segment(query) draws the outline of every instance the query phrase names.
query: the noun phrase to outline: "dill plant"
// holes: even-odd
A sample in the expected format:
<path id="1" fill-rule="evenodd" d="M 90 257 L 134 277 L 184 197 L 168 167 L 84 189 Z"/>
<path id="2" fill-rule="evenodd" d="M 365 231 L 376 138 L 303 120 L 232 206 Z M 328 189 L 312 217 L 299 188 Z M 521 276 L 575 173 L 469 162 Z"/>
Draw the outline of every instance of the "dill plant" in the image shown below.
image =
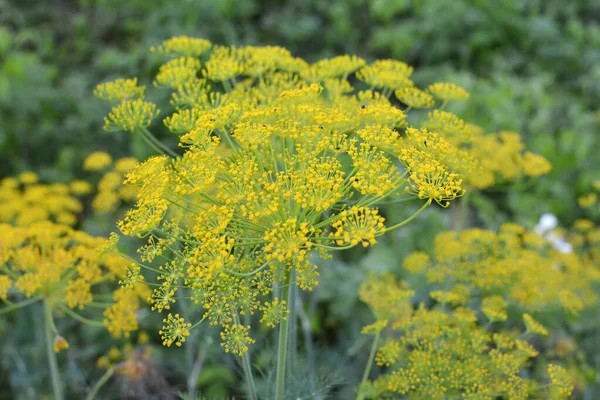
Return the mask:
<path id="1" fill-rule="evenodd" d="M 558 365 L 548 364 L 546 380 L 540 382 L 521 373 L 539 353 L 530 342 L 536 335 L 547 334 L 545 328 L 526 313 L 525 332 L 507 328 L 495 333 L 482 323 L 476 309 L 464 304 L 453 308 L 427 307 L 422 303 L 415 309 L 409 300 L 414 293 L 392 275 L 370 277 L 362 286 L 360 292 L 361 299 L 367 303 L 377 318 L 376 322 L 364 328 L 362 333 L 375 336 L 368 368 L 360 388 L 358 398 L 387 398 L 400 395 L 416 399 L 441 399 L 450 398 L 483 399 L 508 398 L 512 399 L 543 398 L 561 399 L 569 397 L 573 390 L 573 383 L 566 370 Z M 373 381 L 366 380 L 373 362 L 387 371 Z"/>
<path id="2" fill-rule="evenodd" d="M 112 245 L 105 238 L 92 236 L 72 227 L 78 223 L 78 215 L 84 207 L 78 197 L 92 193 L 92 187 L 87 181 L 74 181 L 67 184 L 42 184 L 34 172 L 24 172 L 16 178 L 9 177 L 0 180 L 0 301 L 6 305 L 0 309 L 0 314 L 16 311 L 42 302 L 45 342 L 54 397 L 59 400 L 65 398 L 56 353 L 69 347 L 69 342 L 60 332 L 54 320 L 67 317 L 86 325 L 107 329 L 114 339 L 126 337 L 138 329 L 136 312 L 150 294 L 143 282 L 126 290 L 118 287 L 119 278 L 125 273 L 130 262 L 116 254 L 97 250 Z M 86 160 L 86 168 L 104 166 L 112 161 L 107 154 L 95 153 Z M 106 292 L 107 287 L 115 292 Z"/>
<path id="3" fill-rule="evenodd" d="M 37 303 L 42 303 L 44 324 L 44 335 L 54 396 L 58 400 L 65 398 L 56 353 L 69 347 L 68 341 L 59 331 L 54 319 L 68 317 L 81 323 L 99 328 L 106 327 L 114 338 L 128 337 L 129 333 L 138 329 L 136 312 L 141 302 L 149 295 L 141 284 L 132 291 L 117 290 L 107 299 L 102 293 L 102 288 L 109 282 L 116 282 L 126 269 L 127 262 L 115 254 L 99 254 L 96 249 L 105 242 L 105 238 L 95 238 L 66 226 L 47 221 L 41 221 L 25 226 L 16 227 L 6 224 L 0 224 L 0 300 L 7 305 L 0 309 L 0 314 L 16 311 Z M 96 319 L 104 314 L 104 321 Z"/>
<path id="4" fill-rule="evenodd" d="M 480 229 L 470 229 L 460 232 L 451 231 L 438 234 L 430 253 L 414 252 L 403 261 L 402 266 L 409 274 L 405 281 L 399 281 L 392 274 L 372 275 L 361 287 L 360 296 L 373 312 L 376 322 L 364 328 L 362 333 L 374 336 L 371 353 L 359 392 L 359 398 L 378 398 L 398 394 L 418 398 L 440 399 L 450 397 L 489 399 L 501 397 L 514 399 L 543 398 L 561 399 L 570 397 L 576 387 L 575 371 L 579 368 L 586 368 L 585 361 L 573 361 L 574 356 L 563 336 L 561 325 L 570 326 L 585 309 L 591 309 L 599 303 L 595 287 L 600 278 L 597 250 L 597 229 L 588 221 L 576 223 L 574 231 L 566 236 L 573 245 L 573 250 L 556 249 L 551 242 L 539 234 L 514 223 L 503 224 L 498 232 Z M 422 282 L 426 282 L 427 301 L 415 306 L 411 301 Z M 379 376 L 372 381 L 368 380 L 373 363 L 382 368 Z M 557 364 L 567 364 L 567 369 Z"/>
<path id="5" fill-rule="evenodd" d="M 163 119 L 164 126 L 179 137 L 179 151 L 167 148 L 149 130 L 158 108 L 144 97 L 145 90 L 132 78 L 99 84 L 96 94 L 114 104 L 105 121 L 105 129 L 130 131 L 145 140 L 160 155 L 152 156 L 126 175 L 126 184 L 138 186 L 137 203 L 118 225 L 124 235 L 142 238 L 147 242 L 139 248 L 139 261 L 123 276 L 124 288 L 142 279 L 155 288 L 150 300 L 152 310 L 166 314 L 160 333 L 165 346 L 181 346 L 195 327 L 204 321 L 221 327 L 221 345 L 226 352 L 241 356 L 251 399 L 256 397 L 248 351 L 253 342 L 250 316 L 257 314 L 258 322 L 279 331 L 275 398 L 283 399 L 290 318 L 294 319 L 294 286 L 310 292 L 318 283 L 319 273 L 313 255 L 325 259 L 335 251 L 375 245 L 378 237 L 410 222 L 434 202 L 445 208 L 455 199 L 463 195 L 463 169 L 475 167 L 476 161 L 460 170 L 463 150 L 440 135 L 406 123 L 407 114 L 392 97 L 393 92 L 412 87 L 411 98 L 424 98 L 428 107 L 437 103 L 429 92 L 445 101 L 464 98 L 464 90 L 450 84 L 443 90 L 434 86 L 427 92 L 417 90 L 410 79 L 412 67 L 396 60 L 380 60 L 369 65 L 359 57 L 346 55 L 309 64 L 280 47 L 216 47 L 205 40 L 183 37 L 172 38 L 153 49 L 172 58 L 159 68 L 154 85 L 172 90 L 171 103 L 175 110 Z M 420 208 L 404 221 L 388 222 L 377 207 L 382 201 L 401 203 L 411 199 L 421 202 Z M 202 305 L 202 312 L 189 322 L 181 314 L 170 310 L 182 299 Z M 349 79 L 353 75 L 359 80 L 354 86 Z"/>

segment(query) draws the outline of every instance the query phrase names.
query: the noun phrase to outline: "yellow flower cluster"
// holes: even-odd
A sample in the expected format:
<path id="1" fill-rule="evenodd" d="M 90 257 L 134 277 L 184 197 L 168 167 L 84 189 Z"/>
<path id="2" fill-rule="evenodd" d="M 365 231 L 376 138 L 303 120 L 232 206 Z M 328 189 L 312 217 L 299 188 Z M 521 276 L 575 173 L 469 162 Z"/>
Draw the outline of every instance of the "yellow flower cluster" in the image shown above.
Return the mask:
<path id="1" fill-rule="evenodd" d="M 471 143 L 471 151 L 480 162 L 481 168 L 473 172 L 469 181 L 470 185 L 481 190 L 491 186 L 498 182 L 511 182 L 523 176 L 536 177 L 548 173 L 552 165 L 542 156 L 524 150 L 524 146 L 518 133 L 514 132 L 501 132 L 497 134 L 484 134 L 473 137 Z"/>
<path id="2" fill-rule="evenodd" d="M 578 313 L 583 307 L 594 303 L 597 298 L 592 284 L 600 279 L 600 274 L 594 264 L 576 253 L 563 253 L 553 248 L 550 242 L 516 224 L 505 224 L 498 233 L 488 230 L 472 229 L 461 232 L 443 232 L 436 237 L 432 257 L 420 252 L 414 253 L 404 260 L 403 266 L 412 273 L 424 274 L 428 282 L 444 292 L 450 292 L 457 287 L 468 287 L 471 300 L 480 302 L 482 311 L 490 321 L 502 321 L 506 319 L 506 306 L 515 307 L 523 312 L 540 312 L 557 307 L 571 313 Z"/>
<path id="3" fill-rule="evenodd" d="M 445 102 L 455 100 L 465 100 L 469 98 L 469 93 L 459 86 L 451 83 L 439 82 L 430 85 L 427 89 L 427 91 L 437 98 Z"/>
<path id="4" fill-rule="evenodd" d="M 23 296 L 29 299 L 17 302 L 15 307 L 24 306 L 34 301 L 43 300 L 52 306 L 52 310 L 97 326 L 102 326 L 102 322 L 89 320 L 72 310 L 82 311 L 94 302 L 94 291 L 109 282 L 117 280 L 124 272 L 128 262 L 115 254 L 101 254 L 95 250 L 106 239 L 92 237 L 83 232 L 74 230 L 64 225 L 59 225 L 49 221 L 43 221 L 23 227 L 0 223 L 0 299 L 7 301 L 9 296 Z M 138 297 L 145 295 L 144 288 L 136 288 L 134 299 L 124 299 L 119 291 L 115 293 L 115 304 L 98 302 L 93 309 L 106 307 L 104 324 L 116 338 L 138 328 L 135 312 L 139 307 Z M 69 343 L 58 337 L 55 341 L 55 349 L 67 348 Z M 125 314 L 129 316 L 127 322 L 122 318 Z"/>
<path id="5" fill-rule="evenodd" d="M 600 192 L 600 180 L 596 180 L 592 182 L 592 191 L 580 196 L 578 199 L 579 206 L 587 212 L 593 215 L 597 215 L 598 211 L 600 211 L 600 207 L 598 207 L 598 196 Z"/>
<path id="6" fill-rule="evenodd" d="M 523 373 L 530 368 L 531 360 L 538 356 L 538 351 L 526 340 L 521 339 L 518 331 L 510 330 L 490 331 L 471 306 L 459 306 L 453 309 L 438 307 L 428 308 L 422 303 L 416 308 L 410 303 L 411 292 L 400 289 L 406 285 L 388 274 L 381 276 L 371 276 L 362 286 L 360 292 L 361 300 L 367 303 L 377 318 L 377 322 L 366 327 L 363 333 L 376 335 L 373 346 L 375 363 L 384 368 L 382 374 L 373 381 L 363 381 L 359 389 L 359 398 L 395 398 L 399 396 L 422 399 L 440 399 L 455 398 L 492 400 L 497 398 L 526 399 L 536 396 L 540 398 L 568 398 L 573 389 L 572 382 L 565 369 L 552 365 L 548 366 L 549 377 L 536 378 L 530 373 Z M 493 314 L 497 321 L 505 319 L 503 299 L 499 297 L 484 301 L 484 314 Z"/>
<path id="7" fill-rule="evenodd" d="M 207 40 L 189 37 L 181 35 L 183 36 L 174 37 L 165 41 L 161 45 L 150 49 L 153 53 L 155 51 L 170 54 L 197 57 L 201 55 L 210 49 L 213 45 Z"/>
<path id="8" fill-rule="evenodd" d="M 135 131 L 136 129 L 150 126 L 152 119 L 159 114 L 159 110 L 157 110 L 155 104 L 138 99 L 136 100 L 126 100 L 114 107 L 105 119 L 104 129 L 107 131 Z"/>
<path id="9" fill-rule="evenodd" d="M 410 79 L 413 68 L 396 60 L 379 60 L 367 65 L 363 59 L 348 54 L 310 64 L 279 47 L 233 47 L 213 46 L 205 40 L 180 36 L 166 41 L 155 49 L 172 57 L 159 69 L 155 85 L 172 89 L 173 112 L 163 120 L 167 129 L 180 136 L 182 156 L 163 146 L 146 128 L 155 108 L 143 99 L 125 100 L 110 113 L 108 125 L 134 131 L 164 155 L 149 158 L 126 175 L 126 183 L 138 187 L 137 204 L 118 225 L 123 234 L 143 238 L 148 242 L 140 250 L 142 261 L 158 265 L 137 264 L 140 269 L 131 269 L 123 283 L 141 280 L 157 285 L 151 298 L 153 310 L 169 310 L 179 297 L 189 297 L 201 304 L 210 323 L 221 326 L 224 343 L 235 353 L 243 353 L 251 339 L 239 316 L 270 310 L 261 321 L 272 328 L 286 316 L 288 299 L 278 293 L 293 282 L 303 290 L 311 290 L 319 281 L 313 256 L 330 257 L 330 252 L 358 245 L 372 246 L 383 233 L 403 226 L 434 202 L 447 207 L 450 201 L 464 194 L 463 182 L 465 171 L 476 169 L 478 164 L 462 141 L 474 130 L 456 117 L 443 114 L 429 130 L 407 125 L 407 110 L 400 109 L 390 97 L 394 94 L 409 107 L 434 107 L 434 97 L 446 101 L 467 98 L 466 91 L 454 85 L 438 83 L 421 92 Z M 388 226 L 376 207 L 383 201 L 403 201 L 413 198 L 423 206 L 406 220 Z M 165 344 L 184 342 L 171 328 L 162 330 Z M 352 76 L 372 87 L 368 90 L 354 89 Z M 189 324 L 178 317 L 166 320 L 167 326 Z M 276 303 L 264 300 L 269 294 L 281 299 Z M 143 112 L 132 113 L 133 100 Z M 150 280 L 158 273 L 157 284 Z"/>
<path id="10" fill-rule="evenodd" d="M 127 79 L 120 78 L 114 81 L 102 83 L 97 85 L 94 91 L 94 95 L 99 98 L 111 102 L 114 106 L 108 115 L 104 119 L 104 129 L 107 131 L 129 131 L 134 132 L 148 127 L 151 123 L 153 118 L 157 116 L 159 112 L 154 104 L 149 102 L 144 101 L 145 93 L 145 87 L 137 85 L 137 78 Z M 177 80 L 177 75 L 189 69 L 184 61 L 180 61 L 177 65 L 163 66 L 157 78 L 157 83 L 167 84 L 172 84 L 173 79 Z M 102 168 L 102 160 L 106 164 L 110 162 L 98 152 L 92 154 L 97 154 L 97 159 L 90 159 L 87 166 L 83 165 L 85 169 Z"/>
<path id="11" fill-rule="evenodd" d="M 44 221 L 51 220 L 61 224 L 74 225 L 77 221 L 77 214 L 81 212 L 83 208 L 81 203 L 76 196 L 86 194 L 91 190 L 88 183 L 80 181 L 75 181 L 70 184 L 39 184 L 37 175 L 31 172 L 24 172 L 17 178 L 8 177 L 0 180 L 0 223 L 8 223 L 18 226 L 25 226 Z"/>
<path id="12" fill-rule="evenodd" d="M 139 161 L 132 157 L 127 157 L 119 159 L 113 163 L 111 156 L 103 152 L 93 152 L 84 161 L 83 166 L 85 170 L 101 172 L 104 174 L 98 182 L 96 195 L 93 200 L 92 205 L 95 210 L 103 213 L 113 211 L 118 208 L 122 202 L 131 202 L 135 200 L 139 189 L 135 186 L 124 183 L 126 174 L 137 166 Z"/>
<path id="13" fill-rule="evenodd" d="M 436 146 L 435 152 L 445 152 L 445 141 L 458 150 L 451 151 L 444 156 L 445 164 L 451 166 L 454 172 L 460 174 L 465 183 L 460 185 L 472 189 L 485 189 L 496 184 L 514 181 L 524 176 L 536 177 L 548 173 L 552 166 L 544 157 L 525 150 L 519 134 L 514 132 L 485 133 L 482 129 L 463 120 L 451 112 L 436 109 L 428 113 L 428 118 L 423 121 L 420 130 L 409 131 L 408 140 L 421 147 L 429 147 Z M 434 104 L 434 100 L 428 93 L 412 88 L 406 88 L 395 91 L 398 99 L 412 108 L 429 108 Z M 445 101 L 464 99 L 466 91 L 454 85 L 434 84 L 428 88 L 428 92 Z M 444 140 L 440 145 L 440 136 Z"/>
<path id="14" fill-rule="evenodd" d="M 550 376 L 552 384 L 554 385 L 554 392 L 552 398 L 569 398 L 574 388 L 571 377 L 569 376 L 567 371 L 563 368 L 559 366 L 550 364 L 548 367 L 548 372 Z"/>
<path id="15" fill-rule="evenodd" d="M 114 81 L 97 85 L 94 91 L 94 95 L 98 98 L 112 102 L 120 102 L 128 100 L 142 99 L 144 96 L 145 88 L 137 85 L 137 78 L 131 79 L 118 79 Z"/>

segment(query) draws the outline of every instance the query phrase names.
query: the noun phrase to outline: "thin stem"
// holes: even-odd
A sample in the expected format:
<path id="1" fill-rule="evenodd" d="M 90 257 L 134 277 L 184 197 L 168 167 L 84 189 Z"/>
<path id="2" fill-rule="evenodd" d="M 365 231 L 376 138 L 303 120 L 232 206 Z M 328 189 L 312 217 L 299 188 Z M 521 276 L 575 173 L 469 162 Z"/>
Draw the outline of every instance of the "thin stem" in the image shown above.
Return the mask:
<path id="1" fill-rule="evenodd" d="M 232 138 L 231 137 L 225 128 L 223 126 L 222 131 L 224 137 L 225 135 L 225 139 L 231 148 L 232 150 L 237 151 L 238 149 L 235 145 Z"/>
<path id="2" fill-rule="evenodd" d="M 86 398 L 86 400 L 93 400 L 98 393 L 99 391 L 106 382 L 111 378 L 115 371 L 115 367 L 110 367 L 96 383 Z"/>
<path id="3" fill-rule="evenodd" d="M 63 311 L 71 317 L 84 324 L 96 327 L 102 327 L 104 326 L 103 322 L 88 319 L 76 313 L 67 307 L 60 305 L 61 310 Z"/>
<path id="4" fill-rule="evenodd" d="M 111 303 L 92 302 L 89 303 L 86 303 L 86 307 L 103 308 L 107 308 L 113 305 L 112 303 Z"/>
<path id="5" fill-rule="evenodd" d="M 165 154 L 165 151 L 158 146 L 153 142 L 145 135 L 143 131 L 140 131 L 140 135 L 145 142 L 155 151 L 159 154 Z"/>
<path id="6" fill-rule="evenodd" d="M 313 345 L 313 341 L 311 329 L 311 319 L 305 310 L 300 292 L 296 290 L 297 294 L 297 302 L 298 320 L 302 329 L 303 333 L 304 342 L 306 349 L 307 356 L 310 373 L 312 378 L 315 378 L 315 371 L 316 373 L 315 365 Z M 313 295 L 309 300 L 308 312 L 310 313 L 310 305 L 312 301 L 317 297 Z M 311 386 L 314 386 L 315 379 L 311 379 Z"/>
<path id="7" fill-rule="evenodd" d="M 352 248 L 356 246 L 355 244 L 352 244 L 344 246 L 339 246 L 337 247 L 325 245 L 317 243 L 313 243 L 314 246 L 316 247 L 323 248 L 329 250 L 337 250 L 335 251 L 346 250 Z"/>
<path id="8" fill-rule="evenodd" d="M 386 228 L 385 231 L 386 232 L 399 228 L 405 225 L 411 221 L 415 218 L 427 208 L 432 203 L 432 199 L 429 199 L 420 209 L 411 216 L 405 220 L 395 225 Z"/>
<path id="9" fill-rule="evenodd" d="M 289 302 L 287 305 L 290 312 L 287 317 L 289 321 L 289 346 L 288 369 L 291 374 L 294 370 L 296 362 L 297 344 L 298 339 L 297 324 L 297 299 L 296 301 L 297 293 L 297 285 L 290 285 Z M 294 271 L 292 271 L 292 275 L 290 279 L 295 280 Z"/>
<path id="10" fill-rule="evenodd" d="M 150 142 L 155 143 L 153 144 L 162 150 L 162 152 L 163 152 L 175 158 L 180 158 L 179 154 L 176 153 L 169 148 L 156 138 L 147 128 L 143 127 L 141 129 L 143 134 L 145 135 Z"/>
<path id="11" fill-rule="evenodd" d="M 200 346 L 197 357 L 193 365 L 192 369 L 188 378 L 188 390 L 191 398 L 195 399 L 198 383 L 198 378 L 202 370 L 203 365 L 204 361 L 203 350 Z"/>
<path id="12" fill-rule="evenodd" d="M 201 320 L 194 324 L 189 328 L 191 330 L 200 325 L 207 317 L 205 315 Z"/>
<path id="13" fill-rule="evenodd" d="M 245 277 L 253 276 L 254 275 L 262 270 L 267 267 L 268 263 L 269 262 L 265 262 L 262 266 L 257 269 L 252 271 L 248 273 L 241 273 L 229 270 L 230 269 L 224 268 L 224 270 L 229 274 L 231 274 L 236 276 Z"/>
<path id="14" fill-rule="evenodd" d="M 64 400 L 62 384 L 56 355 L 54 351 L 54 342 L 56 333 L 56 329 L 54 325 L 51 308 L 47 299 L 45 299 L 43 305 L 44 309 L 45 329 L 46 348 L 52 384 L 55 400 Z"/>
<path id="15" fill-rule="evenodd" d="M 289 315 L 285 320 L 280 322 L 277 368 L 276 377 L 276 393 L 275 400 L 284 400 L 284 396 L 286 368 L 286 363 L 288 339 L 288 332 L 290 319 Z M 286 304 L 290 304 L 290 298 L 289 300 L 290 293 L 294 293 L 290 289 L 290 285 L 291 271 L 286 273 L 282 291 L 282 298 L 288 299 Z"/>
<path id="16" fill-rule="evenodd" d="M 381 332 L 380 330 L 376 335 L 372 345 L 369 357 L 358 392 L 357 400 L 361 400 L 365 398 L 364 397 L 360 389 L 362 387 L 366 384 L 371 370 L 377 347 L 380 338 Z"/>
<path id="17" fill-rule="evenodd" d="M 141 263 L 132 258 L 125 254 L 120 252 L 117 252 L 117 254 L 126 260 L 139 266 L 142 268 L 152 271 L 159 274 L 161 274 L 164 272 L 149 266 Z"/>
<path id="18" fill-rule="evenodd" d="M 248 386 L 248 392 L 250 400 L 256 400 L 257 398 L 256 391 L 256 387 L 251 368 L 250 359 L 247 351 L 242 354 L 242 365 Z"/>
<path id="19" fill-rule="evenodd" d="M 4 307 L 0 310 L 0 315 L 11 311 L 17 309 L 21 308 L 41 300 L 41 297 L 36 297 L 20 302 L 11 304 L 11 305 Z"/>
<path id="20" fill-rule="evenodd" d="M 252 400 L 257 400 L 256 387 L 252 372 L 250 360 L 248 353 L 248 350 L 242 354 L 242 362 L 241 362 L 245 377 L 246 382 L 248 387 L 248 397 Z M 235 312 L 234 317 L 235 324 L 241 324 L 239 315 Z"/>
<path id="21" fill-rule="evenodd" d="M 165 196 L 165 200 L 166 200 L 171 203 L 194 214 L 199 216 L 199 212 L 187 207 L 176 202 L 172 200 Z"/>

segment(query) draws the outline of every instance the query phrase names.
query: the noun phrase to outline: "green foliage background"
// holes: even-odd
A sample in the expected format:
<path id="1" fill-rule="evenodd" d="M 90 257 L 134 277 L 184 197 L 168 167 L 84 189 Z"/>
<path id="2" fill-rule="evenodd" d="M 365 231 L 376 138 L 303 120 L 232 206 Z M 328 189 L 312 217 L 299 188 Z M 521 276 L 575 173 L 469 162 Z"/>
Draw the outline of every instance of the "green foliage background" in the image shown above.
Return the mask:
<path id="1" fill-rule="evenodd" d="M 92 88 L 99 82 L 117 77 L 139 76 L 143 83 L 149 83 L 160 61 L 147 50 L 164 39 L 181 34 L 203 37 L 220 44 L 277 44 L 310 61 L 347 52 L 369 59 L 395 58 L 416 66 L 415 82 L 420 85 L 442 80 L 461 84 L 473 94 L 468 102 L 451 110 L 490 131 L 511 130 L 521 132 L 529 149 L 548 158 L 554 166 L 550 174 L 537 180 L 528 190 L 503 190 L 485 193 L 473 200 L 480 221 L 491 228 L 508 219 L 532 226 L 543 212 L 553 212 L 566 227 L 579 216 L 575 199 L 587 191 L 600 172 L 600 4 L 597 0 L 343 0 L 335 1 L 313 0 L 174 0 L 167 2 L 152 0 L 57 0 L 50 2 L 31 0 L 7 0 L 0 4 L 0 177 L 30 169 L 40 173 L 43 180 L 66 181 L 81 175 L 81 161 L 92 151 L 105 150 L 116 158 L 132 154 L 142 158 L 147 150 L 124 133 L 112 134 L 102 132 L 102 119 L 107 107 L 92 96 Z M 360 329 L 359 319 L 354 319 L 358 285 L 369 270 L 388 270 L 410 251 L 426 247 L 433 234 L 449 224 L 446 216 L 431 212 L 410 228 L 387 240 L 388 246 L 375 247 L 370 253 L 350 257 L 323 270 L 318 301 L 327 305 L 312 325 L 323 345 L 332 339 L 326 333 L 341 326 L 348 332 L 336 340 L 352 351 L 351 337 Z M 232 384 L 232 369 L 218 367 L 199 377 L 204 382 L 218 382 L 210 388 L 215 395 L 226 394 L 222 388 Z M 13 373 L 10 386 L 25 388 L 30 382 L 18 381 L 23 374 Z M 85 379 L 71 366 L 74 382 Z M 16 326 L 28 330 L 28 322 L 18 320 Z M 16 347 L 20 336 L 14 335 L 11 344 Z M 87 349 L 83 356 L 95 354 L 96 349 Z M 401 245 L 403 254 L 391 251 Z M 0 374 L 0 386 L 5 387 L 4 376 Z M 164 133 L 163 139 L 175 141 Z"/>

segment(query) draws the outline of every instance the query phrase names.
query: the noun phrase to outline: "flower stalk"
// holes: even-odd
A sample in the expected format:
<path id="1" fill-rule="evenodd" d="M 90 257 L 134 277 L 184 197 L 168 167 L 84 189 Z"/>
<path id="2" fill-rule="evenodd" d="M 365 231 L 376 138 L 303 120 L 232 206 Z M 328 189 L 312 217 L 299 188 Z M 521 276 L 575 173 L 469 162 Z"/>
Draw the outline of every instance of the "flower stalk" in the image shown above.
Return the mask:
<path id="1" fill-rule="evenodd" d="M 49 302 L 46 298 L 43 303 L 44 313 L 46 348 L 50 372 L 52 385 L 54 396 L 56 400 L 64 400 L 63 390 L 56 354 L 54 351 L 54 340 L 56 333 L 56 328 L 53 321 L 52 312 Z"/>
<path id="2" fill-rule="evenodd" d="M 361 389 L 366 383 L 368 379 L 372 366 L 375 356 L 377 348 L 381 333 L 381 331 L 378 331 L 373 341 L 370 352 L 368 360 L 358 392 L 357 400 L 364 400 L 364 395 Z"/>
<path id="3" fill-rule="evenodd" d="M 289 316 L 280 323 L 278 347 L 278 353 L 276 377 L 276 400 L 283 400 L 285 392 L 286 364 L 287 356 L 288 338 L 288 334 L 291 317 Z M 282 298 L 287 299 L 288 304 L 292 303 L 290 295 L 294 293 L 294 291 L 290 289 L 290 284 L 292 271 L 289 271 L 284 278 Z"/>

